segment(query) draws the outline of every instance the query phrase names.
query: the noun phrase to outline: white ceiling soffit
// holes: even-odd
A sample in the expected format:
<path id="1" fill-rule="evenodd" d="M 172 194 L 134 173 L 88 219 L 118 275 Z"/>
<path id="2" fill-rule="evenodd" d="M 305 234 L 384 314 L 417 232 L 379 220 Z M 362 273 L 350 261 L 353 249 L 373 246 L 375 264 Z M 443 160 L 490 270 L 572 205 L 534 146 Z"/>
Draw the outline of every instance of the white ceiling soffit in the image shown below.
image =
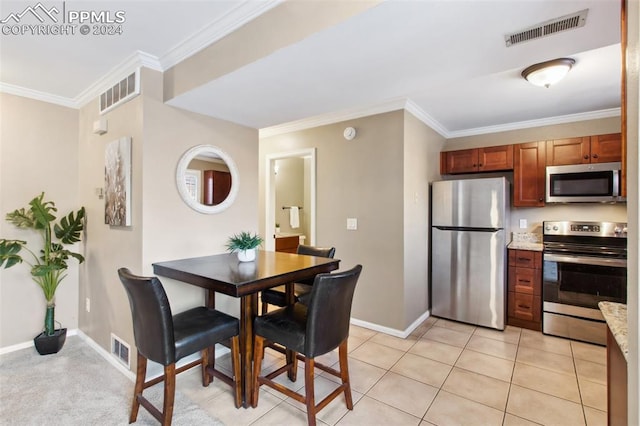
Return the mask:
<path id="1" fill-rule="evenodd" d="M 118 81 L 141 67 L 164 71 L 281 3 L 284 0 L 236 0 L 214 1 L 188 0 L 155 2 L 146 1 L 83 1 L 65 2 L 67 8 L 110 11 L 123 10 L 126 18 L 122 36 L 85 37 L 79 34 L 67 37 L 6 37 L 2 38 L 2 55 L 21 59 L 9 65 L 4 59 L 0 65 L 0 91 L 75 108 L 81 107 Z M 24 1 L 3 1 L 0 8 L 0 19 L 6 18 L 10 12 L 18 14 L 31 4 Z M 69 71 L 62 63 L 79 63 L 73 72 L 74 78 L 68 79 Z M 50 65 L 45 75 L 42 71 L 42 62 Z M 54 1 L 46 5 L 59 6 Z M 79 83 L 84 90 L 78 90 Z"/>
<path id="2" fill-rule="evenodd" d="M 387 1 L 337 25 L 243 67 L 169 101 L 172 105 L 260 129 L 263 136 L 289 131 L 404 107 L 447 138 L 511 128 L 619 115 L 620 99 L 620 58 L 619 5 L 597 0 L 557 1 L 530 0 L 518 1 Z M 506 48 L 503 36 L 530 26 L 586 9 L 589 17 L 585 26 Z M 558 57 L 573 57 L 577 63 L 565 80 L 548 89 L 532 86 L 521 77 L 520 72 L 529 65 Z"/>

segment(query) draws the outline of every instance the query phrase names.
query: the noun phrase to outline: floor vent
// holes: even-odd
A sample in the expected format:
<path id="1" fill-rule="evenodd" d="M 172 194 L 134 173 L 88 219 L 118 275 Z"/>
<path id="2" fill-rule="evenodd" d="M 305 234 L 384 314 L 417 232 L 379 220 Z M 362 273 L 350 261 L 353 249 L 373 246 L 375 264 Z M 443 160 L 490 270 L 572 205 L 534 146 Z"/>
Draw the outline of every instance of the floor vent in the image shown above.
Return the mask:
<path id="1" fill-rule="evenodd" d="M 130 370 L 130 346 L 121 339 L 112 333 L 111 334 L 111 353 L 123 364 Z"/>
<path id="2" fill-rule="evenodd" d="M 544 22 L 517 32 L 505 35 L 505 42 L 507 47 L 527 41 L 544 37 L 560 32 L 578 28 L 585 25 L 588 12 L 588 8 L 581 11 Z"/>
<path id="3" fill-rule="evenodd" d="M 103 114 L 126 102 L 139 94 L 140 90 L 139 85 L 139 69 L 138 69 L 99 95 L 99 108 L 100 114 Z"/>

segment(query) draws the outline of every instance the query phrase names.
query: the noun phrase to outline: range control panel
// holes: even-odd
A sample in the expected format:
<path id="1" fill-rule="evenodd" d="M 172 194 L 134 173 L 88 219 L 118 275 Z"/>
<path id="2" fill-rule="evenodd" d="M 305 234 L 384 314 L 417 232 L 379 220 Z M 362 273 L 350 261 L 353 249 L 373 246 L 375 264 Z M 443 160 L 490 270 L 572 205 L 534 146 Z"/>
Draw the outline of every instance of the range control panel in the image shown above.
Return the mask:
<path id="1" fill-rule="evenodd" d="M 623 238 L 627 237 L 627 223 L 605 222 L 585 222 L 563 221 L 545 221 L 543 224 L 543 235 L 579 236 L 585 236 Z"/>
<path id="2" fill-rule="evenodd" d="M 573 232 L 595 232 L 599 233 L 601 228 L 599 224 L 598 225 L 590 224 L 571 224 L 569 229 Z"/>

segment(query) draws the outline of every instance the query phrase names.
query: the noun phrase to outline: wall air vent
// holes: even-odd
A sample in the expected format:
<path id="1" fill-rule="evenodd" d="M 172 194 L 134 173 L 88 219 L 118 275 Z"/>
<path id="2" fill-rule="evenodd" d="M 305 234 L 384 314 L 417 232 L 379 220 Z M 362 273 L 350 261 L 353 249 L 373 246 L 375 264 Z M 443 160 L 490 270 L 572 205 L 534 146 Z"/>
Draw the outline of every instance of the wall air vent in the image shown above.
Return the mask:
<path id="1" fill-rule="evenodd" d="M 117 336 L 111 333 L 111 354 L 115 356 L 119 361 L 129 369 L 130 369 L 130 346 Z"/>
<path id="2" fill-rule="evenodd" d="M 523 42 L 548 36 L 556 33 L 581 27 L 585 25 L 588 12 L 588 8 L 581 11 L 544 22 L 539 24 L 505 36 L 506 48 Z"/>
<path id="3" fill-rule="evenodd" d="M 100 114 L 103 114 L 126 102 L 140 93 L 139 76 L 139 69 L 138 69 L 100 94 L 99 99 L 99 108 Z"/>

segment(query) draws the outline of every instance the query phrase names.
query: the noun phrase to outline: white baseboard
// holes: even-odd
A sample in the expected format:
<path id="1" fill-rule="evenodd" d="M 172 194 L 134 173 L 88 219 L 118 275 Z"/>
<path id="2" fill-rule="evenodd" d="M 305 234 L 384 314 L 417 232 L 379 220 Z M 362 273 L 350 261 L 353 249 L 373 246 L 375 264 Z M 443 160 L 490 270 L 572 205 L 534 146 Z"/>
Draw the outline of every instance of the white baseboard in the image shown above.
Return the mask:
<path id="1" fill-rule="evenodd" d="M 354 325 L 370 329 L 376 331 L 391 335 L 396 337 L 405 338 L 409 336 L 420 324 L 430 317 L 430 311 L 426 311 L 408 327 L 404 330 L 399 330 L 360 320 L 351 317 L 350 323 Z"/>
<path id="2" fill-rule="evenodd" d="M 133 382 L 135 381 L 135 373 L 127 368 L 110 353 L 79 329 L 67 330 L 67 336 L 72 336 L 77 335 L 108 362 Z M 147 371 L 147 379 L 151 379 L 163 375 L 163 367 L 159 364 L 149 361 Z M 0 348 L 0 355 L 23 349 L 29 348 L 34 346 L 33 341 L 29 341 L 2 348 Z M 199 358 L 199 354 L 197 353 L 181 359 L 177 364 L 177 368 L 187 364 Z M 215 351 L 215 357 L 218 358 L 231 351 L 227 348 L 218 344 Z"/>
<path id="3" fill-rule="evenodd" d="M 29 341 L 20 343 L 6 347 L 0 348 L 0 355 L 1 355 L 28 348 L 34 347 L 33 339 Z M 77 329 L 67 329 L 67 336 L 76 335 L 78 331 Z"/>

